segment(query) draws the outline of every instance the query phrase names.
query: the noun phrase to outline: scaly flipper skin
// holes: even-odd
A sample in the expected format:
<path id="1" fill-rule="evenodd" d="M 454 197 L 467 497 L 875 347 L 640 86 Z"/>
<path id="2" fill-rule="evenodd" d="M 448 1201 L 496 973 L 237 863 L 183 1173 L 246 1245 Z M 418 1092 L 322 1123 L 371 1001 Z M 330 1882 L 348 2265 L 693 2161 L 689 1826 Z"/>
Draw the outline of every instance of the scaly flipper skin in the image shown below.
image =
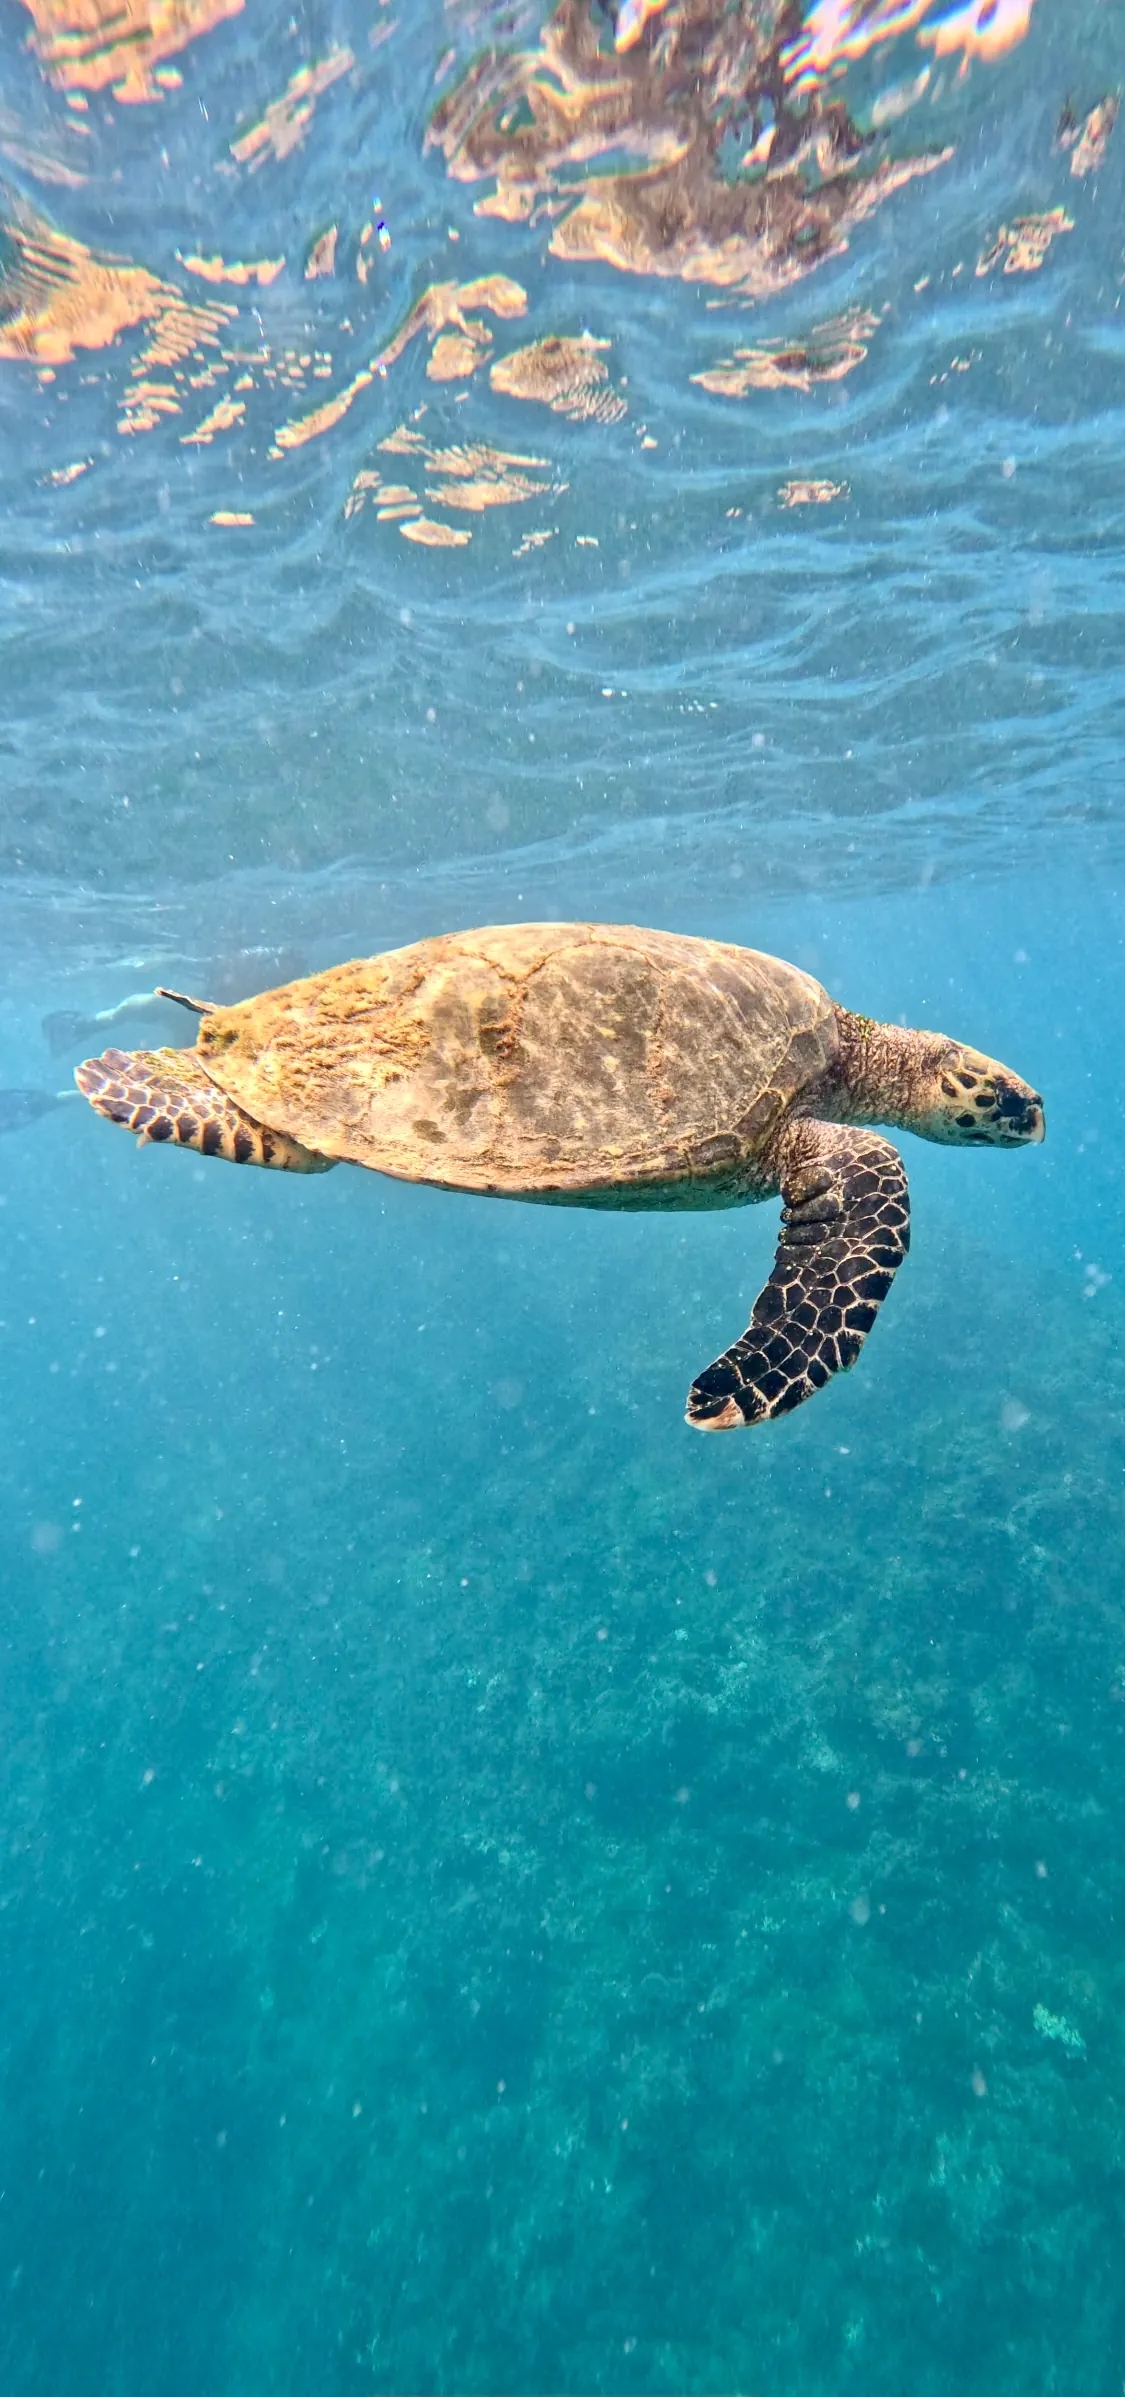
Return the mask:
<path id="1" fill-rule="evenodd" d="M 689 1395 L 686 1420 L 704 1431 L 736 1428 L 787 1413 L 821 1388 L 834 1373 L 852 1366 L 909 1245 L 909 1200 L 906 1172 L 892 1143 L 870 1130 L 803 1120 L 793 1125 L 781 1145 L 782 1229 L 773 1270 L 755 1306 L 747 1332 L 697 1378 Z"/>
<path id="2" fill-rule="evenodd" d="M 304 1173 L 325 1172 L 335 1161 L 254 1121 L 212 1083 L 192 1051 L 124 1052 L 110 1048 L 99 1058 L 87 1060 L 75 1070 L 76 1085 L 97 1113 L 140 1134 L 140 1145 L 164 1141 L 233 1162 Z"/>

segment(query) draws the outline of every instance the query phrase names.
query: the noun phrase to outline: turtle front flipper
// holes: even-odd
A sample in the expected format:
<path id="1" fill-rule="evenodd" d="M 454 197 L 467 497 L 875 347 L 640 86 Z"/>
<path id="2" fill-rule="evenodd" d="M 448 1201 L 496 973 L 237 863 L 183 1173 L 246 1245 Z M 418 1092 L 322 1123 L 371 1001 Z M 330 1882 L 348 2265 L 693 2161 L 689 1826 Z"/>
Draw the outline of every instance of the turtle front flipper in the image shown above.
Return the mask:
<path id="1" fill-rule="evenodd" d="M 686 1420 L 703 1430 L 734 1428 L 787 1413 L 821 1388 L 835 1372 L 852 1366 L 909 1245 L 909 1194 L 904 1164 L 891 1142 L 868 1130 L 801 1119 L 787 1134 L 781 1156 L 782 1228 L 774 1266 L 744 1335 L 696 1379 L 689 1396 Z"/>
<path id="2" fill-rule="evenodd" d="M 140 1134 L 140 1145 L 166 1142 L 233 1162 L 305 1173 L 325 1172 L 335 1162 L 286 1135 L 257 1123 L 212 1083 L 193 1050 L 162 1049 L 155 1052 L 124 1052 L 110 1048 L 100 1057 L 85 1061 L 75 1071 L 75 1083 L 97 1113 Z"/>

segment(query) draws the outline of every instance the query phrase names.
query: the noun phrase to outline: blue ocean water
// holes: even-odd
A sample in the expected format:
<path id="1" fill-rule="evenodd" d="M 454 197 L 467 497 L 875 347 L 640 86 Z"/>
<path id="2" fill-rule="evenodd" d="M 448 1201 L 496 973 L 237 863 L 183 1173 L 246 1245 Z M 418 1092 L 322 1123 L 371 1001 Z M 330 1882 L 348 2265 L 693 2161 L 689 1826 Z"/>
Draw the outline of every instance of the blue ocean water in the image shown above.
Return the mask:
<path id="1" fill-rule="evenodd" d="M 0 2373 L 13 2397 L 696 2391 L 707 2397 L 1113 2397 L 1125 2384 L 1125 1364 L 1122 1346 L 1122 173 L 1120 0 L 790 3 L 485 0 L 160 12 L 10 0 L 0 14 L 0 1410 Z M 872 1017 L 945 1030 L 1006 1060 L 1045 1093 L 1048 1142 L 1012 1156 L 904 1142 L 914 1245 L 856 1369 L 779 1423 L 702 1441 L 681 1420 L 690 1380 L 742 1327 L 772 1259 L 778 1210 L 636 1215 L 506 1205 L 340 1170 L 307 1182 L 133 1144 L 63 1092 L 90 1049 L 188 1039 L 156 983 L 226 998 L 452 926 L 558 916 L 652 923 L 772 950 Z"/>

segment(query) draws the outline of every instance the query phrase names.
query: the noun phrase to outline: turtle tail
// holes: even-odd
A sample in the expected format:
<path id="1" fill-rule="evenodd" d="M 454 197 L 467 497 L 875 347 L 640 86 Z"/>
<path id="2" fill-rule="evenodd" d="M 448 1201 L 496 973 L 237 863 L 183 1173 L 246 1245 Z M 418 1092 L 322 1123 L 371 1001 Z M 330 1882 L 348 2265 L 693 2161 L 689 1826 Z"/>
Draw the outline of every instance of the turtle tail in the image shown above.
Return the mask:
<path id="1" fill-rule="evenodd" d="M 75 1068 L 76 1085 L 97 1113 L 138 1133 L 140 1146 L 155 1142 L 184 1146 L 206 1156 L 218 1156 L 232 1162 L 306 1173 L 326 1171 L 335 1161 L 309 1149 L 287 1135 L 258 1124 L 212 1082 L 193 1050 L 162 1049 L 154 1052 L 124 1052 L 113 1048 Z"/>

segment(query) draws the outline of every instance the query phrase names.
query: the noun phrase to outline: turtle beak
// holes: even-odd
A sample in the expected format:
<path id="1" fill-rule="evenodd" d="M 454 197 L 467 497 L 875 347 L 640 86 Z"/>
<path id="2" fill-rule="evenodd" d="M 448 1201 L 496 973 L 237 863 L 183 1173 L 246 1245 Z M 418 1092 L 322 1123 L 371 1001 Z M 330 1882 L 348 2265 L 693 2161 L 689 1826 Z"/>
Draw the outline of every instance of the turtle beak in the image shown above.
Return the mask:
<path id="1" fill-rule="evenodd" d="M 1022 1144 L 1040 1144 L 1045 1137 L 1045 1123 L 1042 1097 L 1026 1084 L 1007 1074 L 996 1074 L 996 1103 L 994 1120 L 998 1119 L 999 1139 Z"/>
<path id="2" fill-rule="evenodd" d="M 1042 1100 L 1038 1094 L 1031 1093 L 1021 1097 L 1018 1109 L 1012 1103 L 1013 1094 L 1007 1094 L 1001 1101 L 1001 1112 L 1004 1128 L 1023 1143 L 1037 1145 L 1042 1143 L 1045 1137 L 1045 1118 Z"/>

